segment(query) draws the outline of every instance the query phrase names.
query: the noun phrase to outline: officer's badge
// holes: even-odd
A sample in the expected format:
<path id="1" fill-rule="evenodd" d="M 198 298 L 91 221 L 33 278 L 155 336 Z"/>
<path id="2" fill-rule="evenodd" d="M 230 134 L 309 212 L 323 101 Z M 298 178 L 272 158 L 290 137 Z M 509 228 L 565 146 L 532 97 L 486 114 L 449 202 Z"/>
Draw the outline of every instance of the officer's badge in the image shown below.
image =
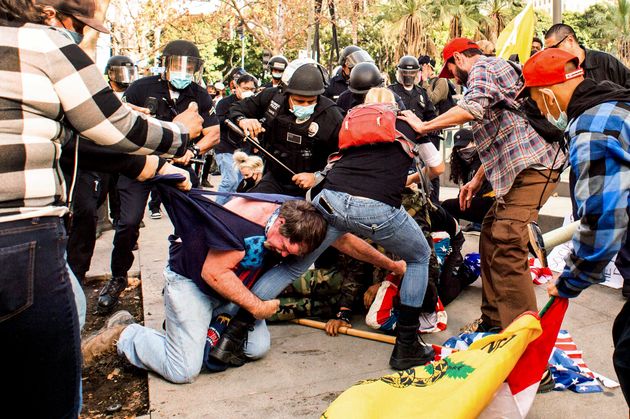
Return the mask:
<path id="1" fill-rule="evenodd" d="M 317 134 L 319 130 L 319 125 L 315 122 L 313 122 L 309 125 L 308 130 L 308 135 L 309 137 L 313 137 Z"/>

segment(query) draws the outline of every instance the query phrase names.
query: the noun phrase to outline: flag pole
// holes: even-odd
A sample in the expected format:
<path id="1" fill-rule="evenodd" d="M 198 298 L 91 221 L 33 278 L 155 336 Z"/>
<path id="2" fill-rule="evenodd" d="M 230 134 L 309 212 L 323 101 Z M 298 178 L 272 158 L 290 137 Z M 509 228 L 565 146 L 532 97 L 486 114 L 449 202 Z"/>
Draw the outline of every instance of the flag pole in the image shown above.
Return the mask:
<path id="1" fill-rule="evenodd" d="M 381 342 L 391 344 L 395 344 L 396 337 L 392 336 L 350 328 L 343 326 L 341 326 L 338 331 L 338 333 L 347 335 Z M 290 322 L 297 324 L 318 329 L 325 330 L 326 323 L 309 319 L 295 319 Z"/>
<path id="2" fill-rule="evenodd" d="M 553 303 L 554 302 L 556 298 L 555 296 L 551 296 L 549 300 L 544 307 L 540 310 L 539 315 L 539 317 L 542 317 L 547 311 Z"/>

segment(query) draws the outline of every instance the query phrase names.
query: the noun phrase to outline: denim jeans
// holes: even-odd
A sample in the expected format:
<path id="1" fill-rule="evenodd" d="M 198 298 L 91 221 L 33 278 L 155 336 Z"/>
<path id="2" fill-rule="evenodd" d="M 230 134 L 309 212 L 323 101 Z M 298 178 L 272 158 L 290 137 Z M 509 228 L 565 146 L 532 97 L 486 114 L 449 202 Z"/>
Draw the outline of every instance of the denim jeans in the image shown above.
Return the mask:
<path id="1" fill-rule="evenodd" d="M 117 344 L 118 353 L 125 356 L 134 366 L 155 372 L 172 383 L 192 383 L 201 370 L 208 327 L 214 311 L 226 303 L 203 293 L 192 280 L 174 272 L 168 267 L 164 270 L 165 281 L 164 298 L 166 321 L 166 333 L 136 324 L 129 325 L 123 332 Z M 268 333 L 265 322 L 260 321 L 248 336 L 248 347 L 258 353 L 249 354 L 259 358 L 268 351 Z"/>
<path id="2" fill-rule="evenodd" d="M 349 232 L 372 240 L 403 259 L 408 264 L 400 289 L 401 303 L 413 307 L 421 307 L 428 281 L 428 267 L 430 248 L 420 228 L 402 207 L 395 208 L 375 200 L 357 197 L 341 192 L 325 189 L 312 200 L 316 208 L 321 212 L 328 223 L 327 235 L 321 245 L 313 252 L 301 258 L 297 258 L 277 266 L 266 273 L 257 281 L 252 290 L 260 299 L 273 299 L 296 278 L 306 271 L 322 252 L 343 234 Z M 320 197 L 331 207 L 332 213 L 320 204 Z"/>
<path id="3" fill-rule="evenodd" d="M 42 217 L 30 219 L 0 223 L 0 317 L 0 367 L 5 385 L 0 397 L 4 417 L 17 417 L 74 418 L 78 416 L 80 405 L 81 360 L 79 324 L 74 295 L 66 266 L 65 254 L 67 237 L 62 220 L 58 217 Z"/>
<path id="4" fill-rule="evenodd" d="M 217 190 L 219 192 L 235 192 L 242 178 L 240 171 L 234 167 L 234 163 L 233 154 L 229 153 L 220 153 L 215 156 L 215 158 L 221 174 L 222 178 Z M 223 205 L 232 197 L 217 196 L 216 202 Z"/>

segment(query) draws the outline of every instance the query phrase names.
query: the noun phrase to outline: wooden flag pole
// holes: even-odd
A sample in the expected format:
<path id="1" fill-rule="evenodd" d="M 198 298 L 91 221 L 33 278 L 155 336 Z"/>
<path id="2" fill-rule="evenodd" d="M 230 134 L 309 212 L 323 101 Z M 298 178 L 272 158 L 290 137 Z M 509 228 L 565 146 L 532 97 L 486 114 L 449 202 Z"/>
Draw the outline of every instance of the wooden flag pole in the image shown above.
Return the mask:
<path id="1" fill-rule="evenodd" d="M 339 328 L 338 333 L 362 338 L 381 342 L 390 344 L 394 344 L 396 339 L 395 336 L 391 336 L 378 333 L 371 332 L 360 330 L 354 329 L 343 326 Z M 325 330 L 325 323 L 323 322 L 307 319 L 295 319 L 290 322 L 297 324 L 314 328 Z"/>

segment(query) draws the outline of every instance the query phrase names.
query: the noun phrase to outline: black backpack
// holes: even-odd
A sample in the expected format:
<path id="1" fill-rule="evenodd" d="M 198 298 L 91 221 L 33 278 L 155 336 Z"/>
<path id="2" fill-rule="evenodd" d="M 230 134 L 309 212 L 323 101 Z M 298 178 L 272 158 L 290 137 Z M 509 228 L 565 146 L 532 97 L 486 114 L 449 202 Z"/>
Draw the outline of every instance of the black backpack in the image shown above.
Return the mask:
<path id="1" fill-rule="evenodd" d="M 548 143 L 559 143 L 564 144 L 564 132 L 549 122 L 541 113 L 536 104 L 531 97 L 527 97 L 518 109 L 504 104 L 504 108 L 514 113 L 519 115 L 527 120 L 535 131 Z M 524 81 L 521 67 L 516 63 L 510 60 L 505 60 L 515 71 L 521 80 L 524 85 Z"/>

